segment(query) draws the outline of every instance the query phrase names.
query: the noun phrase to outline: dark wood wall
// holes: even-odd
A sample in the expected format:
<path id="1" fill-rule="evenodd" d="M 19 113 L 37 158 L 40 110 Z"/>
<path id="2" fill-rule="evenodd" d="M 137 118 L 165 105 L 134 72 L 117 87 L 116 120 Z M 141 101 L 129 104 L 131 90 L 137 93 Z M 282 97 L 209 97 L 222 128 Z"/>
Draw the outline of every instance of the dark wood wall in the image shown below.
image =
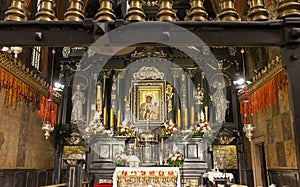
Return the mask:
<path id="1" fill-rule="evenodd" d="M 53 170 L 45 170 L 45 171 L 26 169 L 0 169 L 0 186 L 3 187 L 40 187 L 40 186 L 52 184 L 52 178 Z"/>
<path id="2" fill-rule="evenodd" d="M 296 170 L 268 170 L 269 176 L 269 184 L 276 184 L 276 186 L 281 187 L 299 187 L 300 184 L 299 181 L 298 171 Z"/>

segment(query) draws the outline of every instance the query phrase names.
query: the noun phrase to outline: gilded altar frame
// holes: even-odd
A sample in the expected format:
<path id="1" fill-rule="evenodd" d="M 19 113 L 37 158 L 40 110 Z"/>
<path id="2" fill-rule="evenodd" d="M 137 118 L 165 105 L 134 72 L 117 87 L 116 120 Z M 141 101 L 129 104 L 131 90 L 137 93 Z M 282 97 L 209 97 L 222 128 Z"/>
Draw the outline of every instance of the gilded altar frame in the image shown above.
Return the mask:
<path id="1" fill-rule="evenodd" d="M 165 105 L 166 97 L 165 92 L 166 84 L 166 80 L 134 80 L 132 83 L 133 92 L 131 102 L 133 123 L 137 126 L 146 126 L 148 122 L 149 126 L 158 126 L 164 122 L 166 117 L 166 109 Z"/>

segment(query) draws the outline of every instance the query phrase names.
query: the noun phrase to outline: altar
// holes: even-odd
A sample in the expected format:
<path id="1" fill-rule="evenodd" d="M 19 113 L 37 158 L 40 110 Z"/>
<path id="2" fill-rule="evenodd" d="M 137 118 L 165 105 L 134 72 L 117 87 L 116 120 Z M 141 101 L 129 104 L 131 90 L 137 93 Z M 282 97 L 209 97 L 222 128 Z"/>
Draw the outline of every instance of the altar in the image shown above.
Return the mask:
<path id="1" fill-rule="evenodd" d="M 180 187 L 180 172 L 178 167 L 116 167 L 116 168 L 113 175 L 113 187 L 121 187 L 146 186 L 150 185 L 154 187 L 159 187 L 163 186 L 170 187 Z"/>

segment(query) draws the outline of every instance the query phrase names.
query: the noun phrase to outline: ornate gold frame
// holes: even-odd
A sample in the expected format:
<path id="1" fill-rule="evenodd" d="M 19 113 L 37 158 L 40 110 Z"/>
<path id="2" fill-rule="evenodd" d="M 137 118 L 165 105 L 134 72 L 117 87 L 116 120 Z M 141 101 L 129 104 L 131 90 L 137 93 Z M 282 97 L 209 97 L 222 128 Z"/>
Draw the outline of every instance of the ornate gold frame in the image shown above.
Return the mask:
<path id="1" fill-rule="evenodd" d="M 162 123 L 164 122 L 166 115 L 166 109 L 165 105 L 166 101 L 166 93 L 165 95 L 166 82 L 163 80 L 135 80 L 132 82 L 132 86 L 133 92 L 131 101 L 132 101 L 131 105 L 132 117 L 132 121 L 135 125 L 140 126 L 144 126 L 148 123 L 150 127 L 151 126 L 158 126 Z M 153 111 L 154 111 L 149 118 L 146 117 L 141 114 L 145 111 L 143 111 L 142 106 L 145 105 L 147 96 L 151 96 L 152 100 L 151 102 L 153 107 Z"/>

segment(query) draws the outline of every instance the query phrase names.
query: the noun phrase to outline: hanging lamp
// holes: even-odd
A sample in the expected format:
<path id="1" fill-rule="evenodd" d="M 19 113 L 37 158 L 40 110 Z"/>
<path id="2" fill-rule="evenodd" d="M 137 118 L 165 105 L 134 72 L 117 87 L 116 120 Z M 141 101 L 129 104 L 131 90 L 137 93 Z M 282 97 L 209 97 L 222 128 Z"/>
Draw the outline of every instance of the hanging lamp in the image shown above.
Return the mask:
<path id="1" fill-rule="evenodd" d="M 55 121 L 54 109 L 52 97 L 53 97 L 53 79 L 54 63 L 55 49 L 53 49 L 52 52 L 52 56 L 51 73 L 50 84 L 48 94 L 48 98 L 46 102 L 46 108 L 43 120 L 42 130 L 45 131 L 45 139 L 48 139 L 50 135 L 50 133 L 54 130 L 54 126 L 53 122 Z"/>
<path id="2" fill-rule="evenodd" d="M 256 127 L 252 124 L 252 120 L 253 114 L 251 110 L 251 107 L 249 93 L 247 85 L 247 83 L 245 83 L 244 88 L 243 86 L 244 98 L 243 102 L 244 108 L 244 112 L 243 127 L 243 131 L 250 142 L 253 135 L 253 131 L 254 131 Z M 246 82 L 245 70 L 244 53 L 245 52 L 243 48 L 242 47 L 241 51 L 243 67 L 243 75 L 245 82 Z"/>

